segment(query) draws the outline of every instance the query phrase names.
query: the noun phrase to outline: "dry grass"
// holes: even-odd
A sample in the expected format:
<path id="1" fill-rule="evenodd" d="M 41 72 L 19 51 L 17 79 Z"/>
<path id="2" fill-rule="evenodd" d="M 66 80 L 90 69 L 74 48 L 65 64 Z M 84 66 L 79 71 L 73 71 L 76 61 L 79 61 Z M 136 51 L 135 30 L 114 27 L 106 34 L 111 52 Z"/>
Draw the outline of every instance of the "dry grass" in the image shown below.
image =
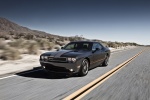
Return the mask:
<path id="1" fill-rule="evenodd" d="M 7 43 L 10 45 L 8 46 L 14 47 L 20 49 L 20 48 L 24 48 L 24 46 L 26 42 L 26 40 L 22 39 L 18 39 L 12 42 Z"/>
<path id="2" fill-rule="evenodd" d="M 28 47 L 28 54 L 39 54 L 39 47 L 37 43 L 30 43 Z"/>
<path id="3" fill-rule="evenodd" d="M 61 48 L 60 45 L 55 45 L 54 48 L 55 49 L 59 50 Z"/>
<path id="4" fill-rule="evenodd" d="M 2 50 L 6 48 L 6 44 L 2 41 L 4 40 L 0 40 L 0 49 L 2 49 Z"/>
<path id="5" fill-rule="evenodd" d="M 56 41 L 55 43 L 58 45 L 62 46 L 66 45 L 65 41 Z"/>
<path id="6" fill-rule="evenodd" d="M 36 40 L 40 47 L 40 49 L 45 50 L 51 50 L 55 44 L 53 42 L 49 42 L 49 40 L 47 39 L 38 39 Z"/>
<path id="7" fill-rule="evenodd" d="M 48 50 L 52 50 L 55 44 L 53 42 L 49 42 L 48 45 L 48 49 L 47 47 Z"/>
<path id="8" fill-rule="evenodd" d="M 1 56 L 1 59 L 6 60 L 16 60 L 22 58 L 20 56 L 20 52 L 16 49 L 11 47 L 7 47 L 3 52 Z"/>
<path id="9" fill-rule="evenodd" d="M 37 54 L 41 53 L 39 51 L 40 49 L 47 50 L 52 50 L 54 48 L 55 44 L 56 43 L 51 42 L 50 43 L 48 39 L 46 39 L 32 40 L 18 39 L 16 40 L 15 40 L 11 42 L 5 43 L 3 39 L 3 42 L 1 39 L 0 42 L 0 47 L 1 51 L 2 51 L 0 55 L 0 59 L 7 60 L 14 60 L 22 58 L 20 56 L 20 54 Z M 60 47 L 55 47 L 58 48 Z"/>

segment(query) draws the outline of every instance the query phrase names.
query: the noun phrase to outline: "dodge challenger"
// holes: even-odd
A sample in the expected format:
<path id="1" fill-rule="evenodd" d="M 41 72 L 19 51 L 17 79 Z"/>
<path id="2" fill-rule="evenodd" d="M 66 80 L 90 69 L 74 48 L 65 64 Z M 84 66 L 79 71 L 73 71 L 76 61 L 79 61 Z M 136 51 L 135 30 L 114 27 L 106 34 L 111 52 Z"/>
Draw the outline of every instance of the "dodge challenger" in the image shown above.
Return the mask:
<path id="1" fill-rule="evenodd" d="M 110 50 L 106 47 L 105 47 L 101 44 L 99 42 L 87 41 L 79 41 L 75 42 L 71 42 L 69 43 L 65 46 L 61 48 L 61 49 L 54 52 L 50 52 L 44 53 L 40 55 L 40 63 L 43 69 L 47 72 L 51 72 L 66 73 L 77 73 L 77 75 L 82 76 L 84 76 L 88 74 L 89 69 L 93 68 L 100 65 L 103 66 L 107 66 L 108 64 L 109 59 L 110 55 Z"/>

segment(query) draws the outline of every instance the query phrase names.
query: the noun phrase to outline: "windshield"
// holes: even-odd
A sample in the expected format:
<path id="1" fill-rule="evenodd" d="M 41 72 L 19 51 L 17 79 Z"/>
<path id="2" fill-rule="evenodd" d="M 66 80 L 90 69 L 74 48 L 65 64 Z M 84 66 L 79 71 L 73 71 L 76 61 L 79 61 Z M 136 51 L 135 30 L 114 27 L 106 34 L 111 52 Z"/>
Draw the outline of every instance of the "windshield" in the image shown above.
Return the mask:
<path id="1" fill-rule="evenodd" d="M 73 42 L 68 44 L 62 49 L 69 50 L 91 50 L 91 49 L 92 45 L 91 47 L 92 43 L 84 42 Z"/>

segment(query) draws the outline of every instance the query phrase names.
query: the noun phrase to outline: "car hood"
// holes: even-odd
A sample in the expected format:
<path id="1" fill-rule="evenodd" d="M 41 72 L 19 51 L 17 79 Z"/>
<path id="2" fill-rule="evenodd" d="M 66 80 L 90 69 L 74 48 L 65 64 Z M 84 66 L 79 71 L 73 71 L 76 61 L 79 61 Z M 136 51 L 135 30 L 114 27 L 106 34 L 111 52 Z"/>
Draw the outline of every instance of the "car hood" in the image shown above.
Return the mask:
<path id="1" fill-rule="evenodd" d="M 90 52 L 89 51 L 81 50 L 58 50 L 60 51 L 52 52 L 48 52 L 41 55 L 56 57 L 76 57 L 86 53 L 86 52 Z"/>

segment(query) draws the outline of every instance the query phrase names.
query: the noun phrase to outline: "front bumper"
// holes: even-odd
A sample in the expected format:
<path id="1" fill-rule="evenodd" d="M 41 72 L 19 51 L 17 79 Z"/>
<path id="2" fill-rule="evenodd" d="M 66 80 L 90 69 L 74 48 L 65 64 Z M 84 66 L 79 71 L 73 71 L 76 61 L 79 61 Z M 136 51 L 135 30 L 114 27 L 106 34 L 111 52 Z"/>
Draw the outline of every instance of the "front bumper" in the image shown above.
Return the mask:
<path id="1" fill-rule="evenodd" d="M 42 67 L 45 71 L 55 72 L 60 73 L 77 73 L 79 71 L 80 67 L 80 64 L 82 64 L 78 62 L 74 63 L 70 63 L 64 62 L 66 63 L 58 62 L 52 62 L 44 61 L 40 61 L 40 63 Z"/>

